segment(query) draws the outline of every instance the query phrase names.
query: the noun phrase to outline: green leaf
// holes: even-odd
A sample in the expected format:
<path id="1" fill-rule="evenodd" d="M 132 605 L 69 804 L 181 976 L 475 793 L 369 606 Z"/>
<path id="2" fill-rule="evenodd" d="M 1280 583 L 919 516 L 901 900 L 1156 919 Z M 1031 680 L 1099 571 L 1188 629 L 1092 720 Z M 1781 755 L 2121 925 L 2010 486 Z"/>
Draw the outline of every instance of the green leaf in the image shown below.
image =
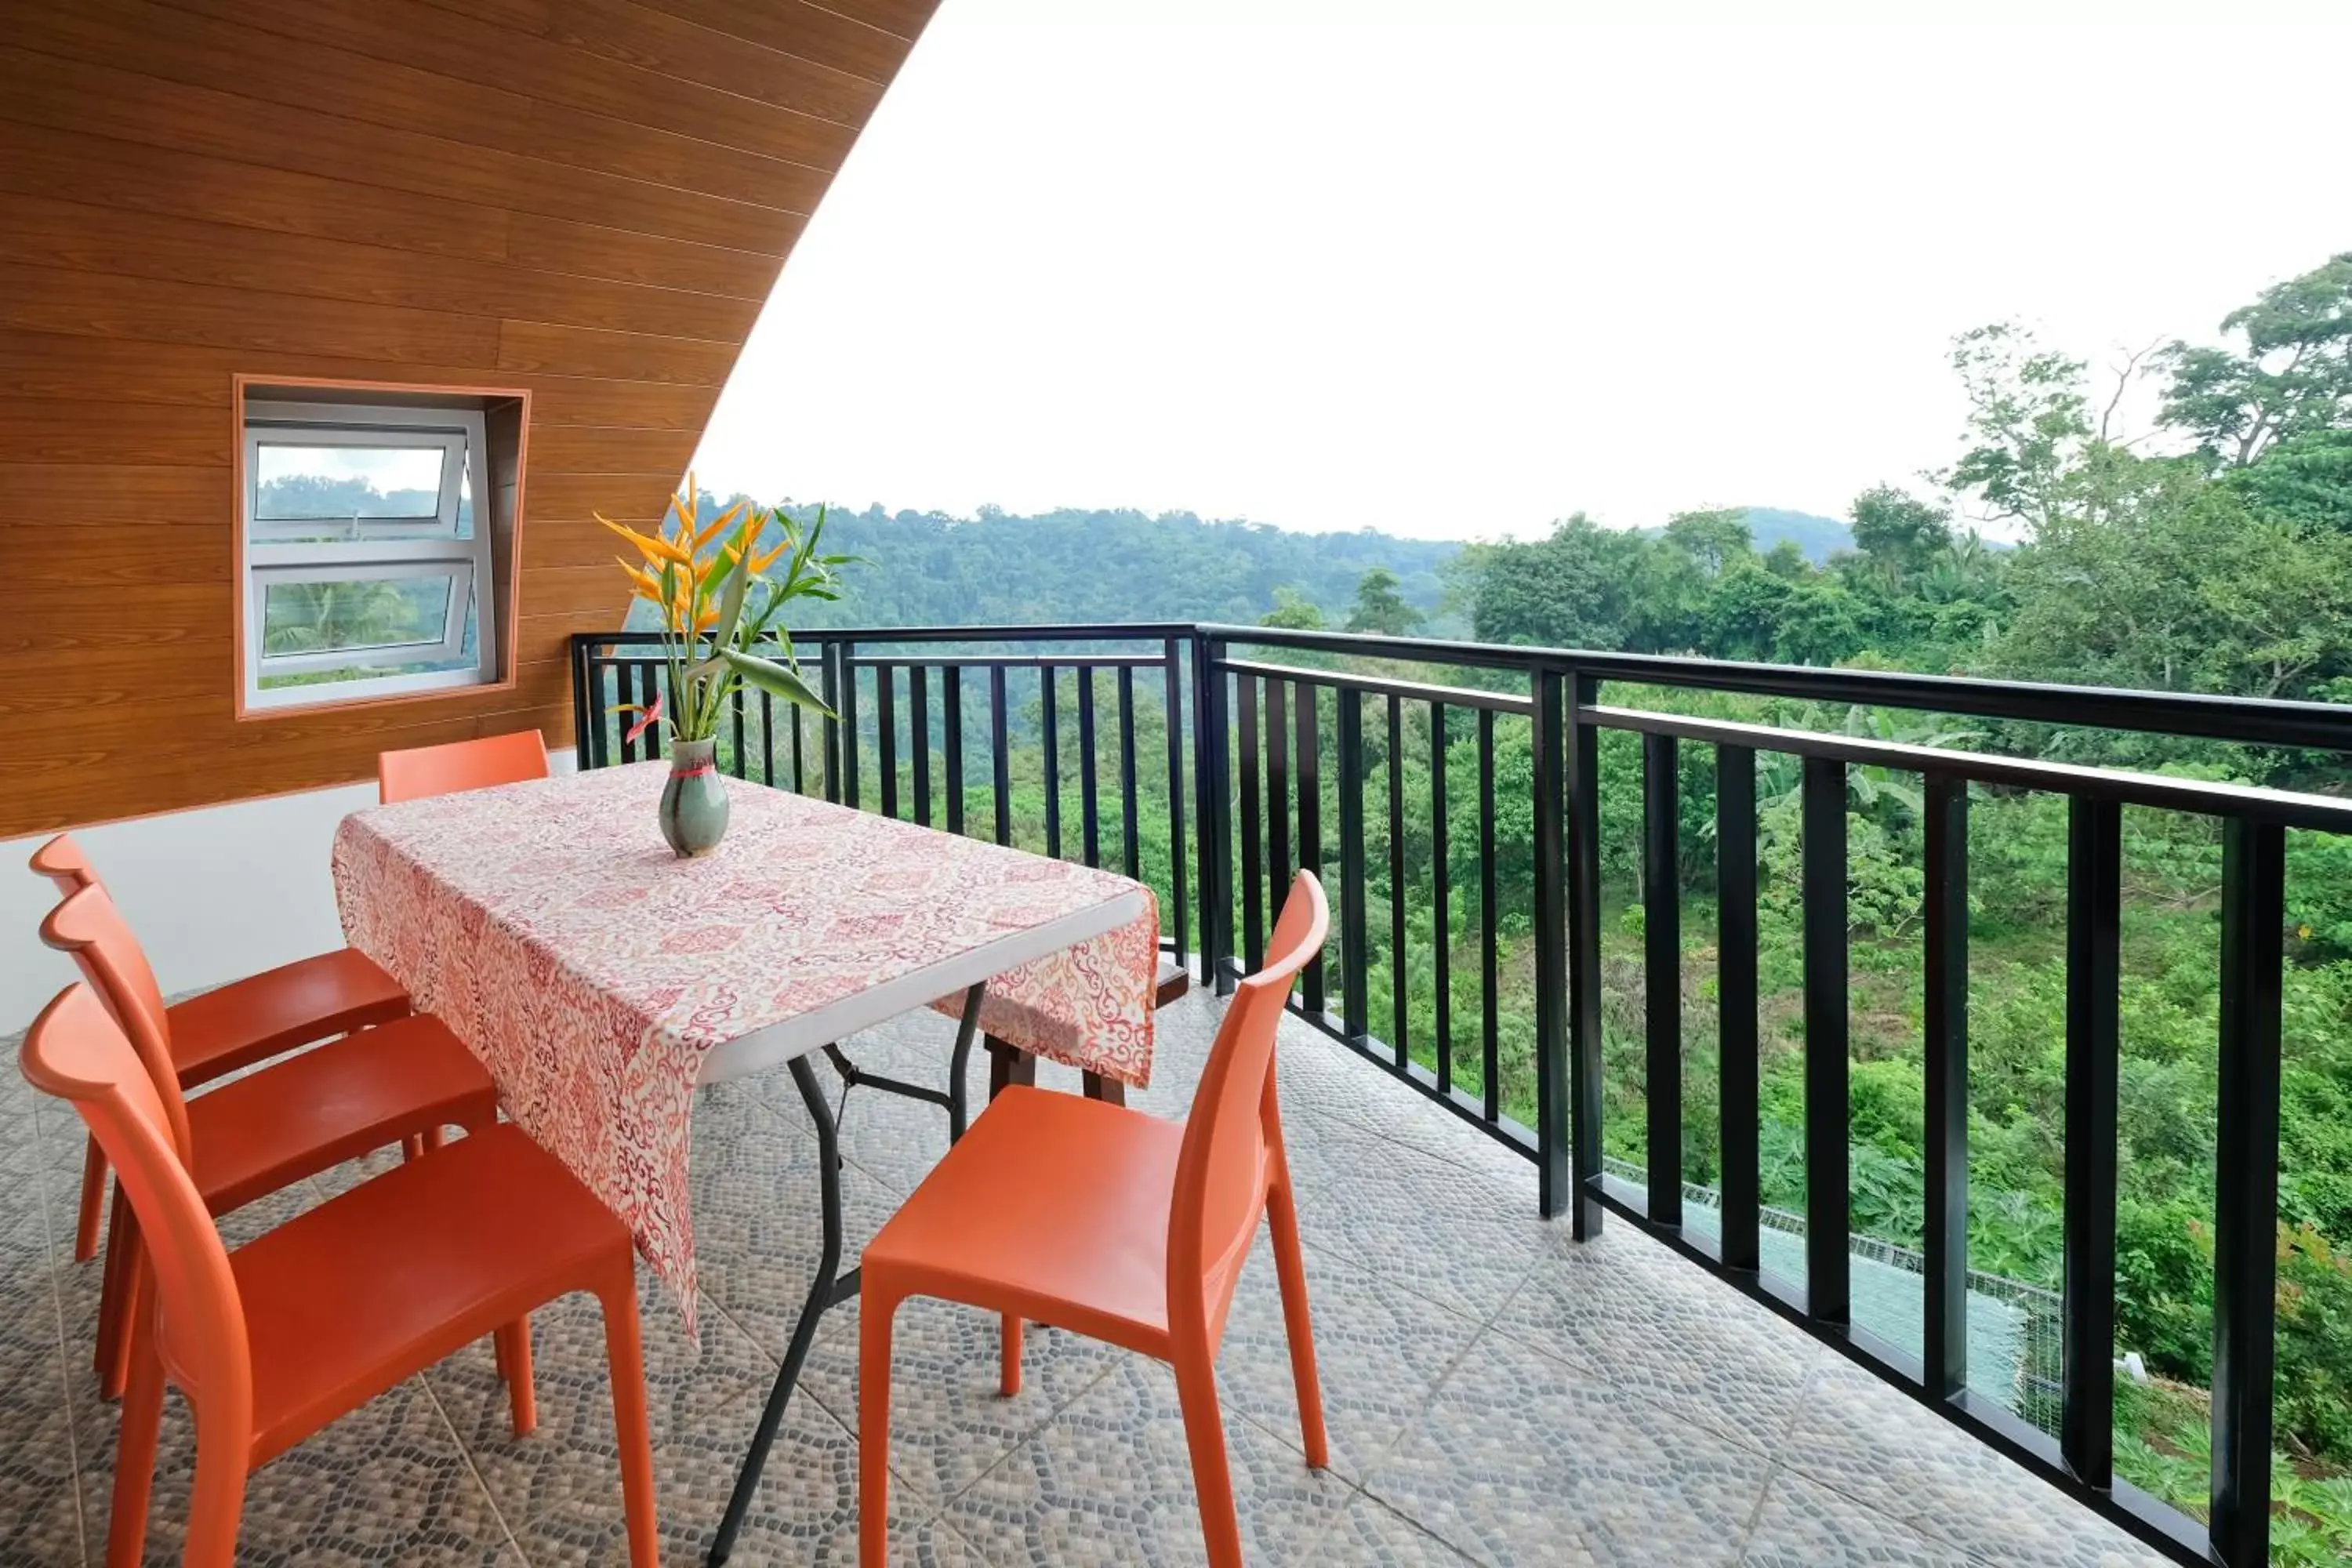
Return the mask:
<path id="1" fill-rule="evenodd" d="M 828 718 L 837 717 L 817 691 L 811 688 L 796 671 L 775 662 L 726 647 L 719 654 L 748 684 L 802 707 L 813 710 Z"/>

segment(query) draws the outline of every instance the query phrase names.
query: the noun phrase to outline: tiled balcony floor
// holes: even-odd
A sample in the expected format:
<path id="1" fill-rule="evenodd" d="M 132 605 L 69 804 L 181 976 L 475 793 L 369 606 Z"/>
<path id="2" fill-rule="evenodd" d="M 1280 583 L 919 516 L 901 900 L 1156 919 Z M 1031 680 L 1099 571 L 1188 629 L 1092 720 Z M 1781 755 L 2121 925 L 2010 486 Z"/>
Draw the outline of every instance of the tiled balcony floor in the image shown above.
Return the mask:
<path id="1" fill-rule="evenodd" d="M 1253 1563 L 1986 1565 L 2155 1563 L 2137 1545 L 1622 1225 L 1583 1247 L 1535 1216 L 1533 1170 L 1302 1026 L 1286 1024 L 1280 1065 L 1335 1462 L 1320 1476 L 1302 1462 L 1276 1298 L 1263 1244 L 1246 1272 L 1222 1357 L 1229 1445 Z M 1032 1330 L 1024 1393 L 994 1396 L 993 1319 L 918 1302 L 902 1313 L 896 1366 L 894 1562 L 963 1565 L 1185 1563 L 1202 1558 L 1172 1381 L 1159 1366 L 1055 1331 Z M 487 1344 L 395 1390 L 255 1475 L 246 1506 L 243 1560 L 264 1564 L 617 1563 L 625 1560 L 597 1312 L 577 1297 L 536 1320 L 541 1431 L 512 1440 Z M 816 1254 L 814 1142 L 785 1076 L 706 1090 L 697 1121 L 697 1219 L 707 1302 L 700 1346 L 685 1342 L 676 1311 L 648 1289 L 647 1352 L 667 1559 L 699 1563 Z M 100 1563 L 115 1424 L 88 1370 L 98 1268 L 68 1258 L 81 1142 L 75 1118 L 23 1084 L 11 1047 L 0 1080 L 0 1563 Z M 855 1561 L 855 1308 L 829 1317 L 735 1561 L 747 1565 Z M 942 1114 L 858 1092 L 844 1118 L 852 1244 L 861 1243 L 945 1146 Z M 1159 1076 L 1139 1107 L 1175 1115 L 1188 1104 L 1218 1009 L 1197 996 L 1163 1012 Z M 184 1408 L 174 1399 L 165 1435 L 148 1561 L 173 1563 L 190 1461 Z M 950 1026 L 925 1016 L 855 1044 L 869 1066 L 937 1081 Z M 299 1207 L 290 1198 L 231 1218 L 236 1241 Z"/>

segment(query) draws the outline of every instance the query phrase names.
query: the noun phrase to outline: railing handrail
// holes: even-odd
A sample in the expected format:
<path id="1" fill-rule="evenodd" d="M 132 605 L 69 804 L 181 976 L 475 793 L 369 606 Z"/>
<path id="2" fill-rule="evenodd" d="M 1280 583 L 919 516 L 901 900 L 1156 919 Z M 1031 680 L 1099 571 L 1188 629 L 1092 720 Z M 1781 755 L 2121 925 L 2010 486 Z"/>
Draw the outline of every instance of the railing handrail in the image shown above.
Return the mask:
<path id="1" fill-rule="evenodd" d="M 1194 629 L 1210 641 L 1411 661 L 1521 670 L 1553 669 L 1600 679 L 1707 689 L 1739 695 L 1862 704 L 2030 722 L 2179 735 L 2240 742 L 2352 752 L 2352 704 L 2007 680 L 1987 678 L 1714 660 L 1708 658 L 1204 623 Z"/>

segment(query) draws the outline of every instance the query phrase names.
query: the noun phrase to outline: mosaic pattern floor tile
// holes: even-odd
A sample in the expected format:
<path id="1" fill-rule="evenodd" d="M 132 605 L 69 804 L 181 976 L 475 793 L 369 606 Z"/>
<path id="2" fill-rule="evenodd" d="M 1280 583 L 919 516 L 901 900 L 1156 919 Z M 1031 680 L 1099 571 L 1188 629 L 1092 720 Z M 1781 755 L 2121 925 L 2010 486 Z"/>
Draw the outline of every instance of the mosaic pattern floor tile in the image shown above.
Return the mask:
<path id="1" fill-rule="evenodd" d="M 1412 1430 L 1373 1470 L 1365 1489 L 1467 1554 L 1493 1563 L 1556 1562 L 1616 1565 L 1672 1562 L 1697 1568 L 1731 1563 L 1761 1500 L 1772 1462 L 1759 1449 L 1737 1444 L 1604 1377 L 1569 1366 L 1506 1336 L 1489 1331 L 1463 1356 Z"/>
<path id="2" fill-rule="evenodd" d="M 1307 1468 L 1271 1252 L 1263 1237 L 1244 1273 L 1220 1360 L 1222 1425 L 1249 1562 L 1342 1568 L 2150 1568 L 2156 1560 L 2128 1539 L 1625 1226 L 1587 1245 L 1536 1217 L 1534 1169 L 1316 1032 L 1287 1025 L 1277 1058 L 1333 1468 Z M 894 1353 L 890 1562 L 926 1568 L 1088 1568 L 1204 1562 L 1189 1449 L 1171 1373 L 1158 1363 L 1049 1328 L 1026 1330 L 1023 1394 L 996 1394 L 996 1321 L 964 1308 L 918 1300 L 900 1309 Z M 242 1564 L 608 1565 L 626 1559 L 600 1308 L 583 1295 L 534 1315 L 538 1431 L 515 1439 L 488 1345 L 476 1345 L 395 1388 L 252 1477 Z M 649 1275 L 639 1292 L 664 1563 L 702 1563 L 822 1249 L 817 1141 L 789 1077 L 782 1072 L 700 1091 L 692 1179 L 703 1283 L 699 1343 Z M 96 1568 L 104 1552 L 117 1419 L 89 1369 L 100 1267 L 69 1259 L 84 1141 L 78 1119 L 0 1071 L 0 1568 Z M 827 1315 L 749 1513 L 734 1563 L 846 1567 L 856 1560 L 857 1305 Z M 945 1112 L 856 1090 L 844 1120 L 845 1267 L 946 1148 Z M 1222 1012 L 1198 993 L 1161 1012 L 1154 1082 L 1129 1103 L 1171 1119 L 1185 1114 Z M 924 1012 L 850 1043 L 860 1067 L 922 1084 L 944 1083 L 954 1022 Z M 175 1396 L 167 1411 L 145 1562 L 174 1563 L 192 1466 L 188 1414 Z M 240 1211 L 222 1226 L 234 1245 L 394 1163 L 386 1151 Z M 1046 1065 L 1040 1084 L 1075 1092 L 1075 1075 Z M 984 1099 L 986 1058 L 973 1053 L 974 1112 Z"/>

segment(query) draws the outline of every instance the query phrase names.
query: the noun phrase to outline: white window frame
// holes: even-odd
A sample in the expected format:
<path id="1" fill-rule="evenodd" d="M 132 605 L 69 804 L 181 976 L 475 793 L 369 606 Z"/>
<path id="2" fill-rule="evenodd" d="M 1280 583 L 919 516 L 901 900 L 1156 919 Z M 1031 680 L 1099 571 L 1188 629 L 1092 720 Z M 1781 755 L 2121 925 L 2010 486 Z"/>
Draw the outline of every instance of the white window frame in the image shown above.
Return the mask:
<path id="1" fill-rule="evenodd" d="M 495 680 L 502 628 L 497 622 L 485 416 L 478 409 L 253 400 L 245 405 L 244 482 L 240 523 L 245 538 L 241 611 L 246 630 L 244 699 L 247 710 L 282 710 L 489 684 Z M 341 520 L 263 520 L 258 517 L 260 449 L 273 444 L 320 447 L 439 447 L 443 474 L 432 517 Z M 440 637 L 408 644 L 278 655 L 264 652 L 265 595 L 271 585 L 300 583 L 411 579 L 447 576 L 452 586 Z M 465 658 L 463 643 L 469 608 L 476 622 L 476 657 L 467 668 L 266 689 L 263 678 L 349 668 L 406 654 L 406 662 L 446 663 Z M 469 487 L 472 502 L 471 536 L 459 536 L 460 496 Z M 345 537 L 325 541 L 314 537 L 330 526 L 341 527 Z"/>

